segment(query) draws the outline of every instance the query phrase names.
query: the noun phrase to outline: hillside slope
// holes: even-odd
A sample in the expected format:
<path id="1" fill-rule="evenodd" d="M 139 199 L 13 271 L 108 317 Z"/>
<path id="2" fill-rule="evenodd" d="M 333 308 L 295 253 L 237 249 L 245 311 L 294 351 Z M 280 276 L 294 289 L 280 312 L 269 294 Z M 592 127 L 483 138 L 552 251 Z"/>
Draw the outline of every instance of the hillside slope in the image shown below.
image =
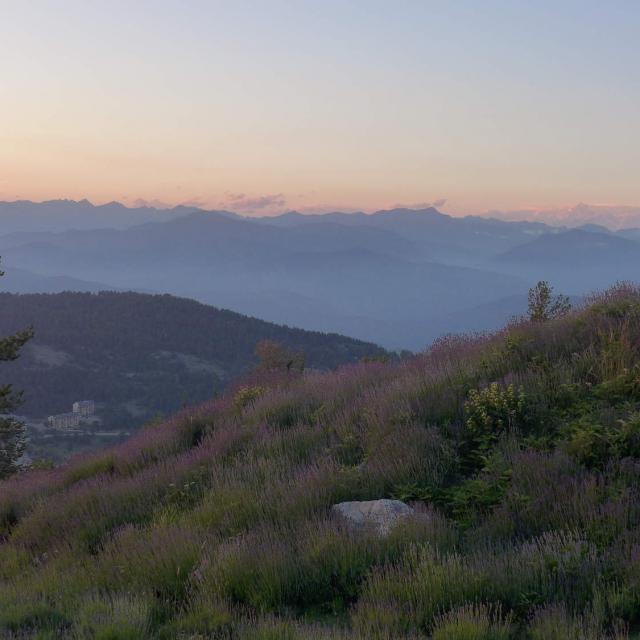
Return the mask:
<path id="1" fill-rule="evenodd" d="M 123 445 L 49 471 L 28 472 L 0 485 L 0 628 L 10 635 L 86 638 L 380 639 L 619 640 L 637 636 L 640 608 L 640 291 L 622 286 L 565 317 L 544 324 L 517 323 L 488 338 L 451 338 L 410 362 L 360 364 L 329 373 L 249 379 L 217 399 L 143 431 Z M 351 529 L 332 517 L 330 507 L 340 501 L 397 498 L 414 503 L 415 514 L 395 526 L 387 537 Z"/>
<path id="2" fill-rule="evenodd" d="M 69 410 L 71 403 L 79 398 L 90 398 L 102 404 L 117 422 L 139 423 L 159 413 L 173 413 L 185 403 L 200 402 L 210 398 L 230 381 L 253 366 L 255 345 L 261 340 L 268 339 L 280 342 L 294 351 L 305 352 L 309 368 L 327 369 L 385 352 L 374 345 L 333 334 L 323 334 L 280 326 L 185 299 L 168 296 L 107 292 L 95 294 L 67 292 L 47 295 L 14 295 L 0 292 L 0 335 L 10 334 L 20 327 L 34 325 L 35 338 L 26 348 L 21 358 L 3 369 L 2 374 L 19 388 L 25 390 L 25 403 L 20 410 L 29 416 L 40 416 Z"/>

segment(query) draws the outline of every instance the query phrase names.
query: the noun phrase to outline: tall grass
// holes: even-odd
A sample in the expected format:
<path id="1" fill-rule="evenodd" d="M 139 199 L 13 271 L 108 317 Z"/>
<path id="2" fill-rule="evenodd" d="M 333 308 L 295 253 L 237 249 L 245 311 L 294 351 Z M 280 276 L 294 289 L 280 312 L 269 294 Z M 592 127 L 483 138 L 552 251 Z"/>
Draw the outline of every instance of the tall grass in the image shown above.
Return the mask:
<path id="1" fill-rule="evenodd" d="M 495 334 L 443 338 L 424 354 L 398 362 L 354 365 L 324 374 L 256 373 L 229 388 L 222 398 L 185 410 L 161 424 L 149 425 L 125 443 L 102 452 L 79 457 L 54 470 L 26 472 L 0 484 L 0 637 L 149 638 L 418 638 L 451 639 L 626 638 L 640 623 L 640 292 L 626 285 L 602 294 L 564 317 L 545 323 L 514 322 Z M 411 502 L 416 512 L 384 537 L 352 531 L 331 515 L 335 502 L 395 497 Z"/>

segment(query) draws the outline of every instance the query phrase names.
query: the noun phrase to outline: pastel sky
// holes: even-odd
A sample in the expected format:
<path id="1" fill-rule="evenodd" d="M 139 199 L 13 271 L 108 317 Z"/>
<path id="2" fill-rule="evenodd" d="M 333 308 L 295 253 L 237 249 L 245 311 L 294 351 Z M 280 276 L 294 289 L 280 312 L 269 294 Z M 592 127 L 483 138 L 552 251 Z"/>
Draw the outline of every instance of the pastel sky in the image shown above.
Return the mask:
<path id="1" fill-rule="evenodd" d="M 437 0 L 288 0 L 170 1 L 152 0 L 0 0 L 0 199 L 88 198 L 93 201 L 191 203 L 260 213 L 288 209 L 370 209 L 447 200 L 445 210 L 456 212 L 559 206 L 580 201 L 639 205 L 640 197 L 640 3 L 636 0 Z"/>

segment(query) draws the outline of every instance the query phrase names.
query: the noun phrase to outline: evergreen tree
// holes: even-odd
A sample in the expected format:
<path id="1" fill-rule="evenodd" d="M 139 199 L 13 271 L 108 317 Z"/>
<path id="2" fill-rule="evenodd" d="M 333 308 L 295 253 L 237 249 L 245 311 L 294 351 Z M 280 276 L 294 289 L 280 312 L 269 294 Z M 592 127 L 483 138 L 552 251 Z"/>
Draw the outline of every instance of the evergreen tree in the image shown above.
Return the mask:
<path id="1" fill-rule="evenodd" d="M 17 462 L 24 450 L 24 425 L 9 414 L 20 404 L 22 393 L 14 391 L 11 384 L 0 385 L 0 480 L 16 472 Z M 14 360 L 18 357 L 20 350 L 33 336 L 33 330 L 30 328 L 0 339 L 0 363 Z M 0 276 L 5 274 L 0 270 Z"/>

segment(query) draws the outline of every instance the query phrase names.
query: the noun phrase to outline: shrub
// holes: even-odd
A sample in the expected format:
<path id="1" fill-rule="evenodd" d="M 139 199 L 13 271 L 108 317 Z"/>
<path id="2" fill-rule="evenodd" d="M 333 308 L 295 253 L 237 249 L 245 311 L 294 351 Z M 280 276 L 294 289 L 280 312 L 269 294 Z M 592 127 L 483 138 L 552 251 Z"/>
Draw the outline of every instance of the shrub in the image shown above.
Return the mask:
<path id="1" fill-rule="evenodd" d="M 265 389 L 257 385 L 252 386 L 244 386 L 237 390 L 233 398 L 233 402 L 236 409 L 240 412 L 244 409 L 252 404 L 265 393 Z"/>
<path id="2" fill-rule="evenodd" d="M 365 635 L 376 630 L 384 630 L 392 636 L 428 628 L 441 609 L 462 605 L 467 601 L 481 598 L 483 577 L 458 554 L 439 554 L 429 547 L 416 547 L 409 549 L 398 562 L 374 571 L 365 584 L 354 613 L 354 624 L 356 629 Z"/>
<path id="3" fill-rule="evenodd" d="M 399 562 L 373 572 L 365 584 L 354 614 L 354 624 L 362 632 L 377 628 L 384 628 L 390 633 L 404 633 L 428 628 L 433 625 L 439 612 L 485 599 L 502 605 L 506 611 L 513 610 L 522 618 L 534 607 L 559 597 L 579 608 L 587 606 L 592 596 L 592 588 L 602 569 L 603 565 L 594 547 L 578 537 L 568 534 L 549 534 L 515 547 L 488 547 L 469 554 L 452 553 L 441 554 L 428 547 L 414 547 L 404 554 Z M 389 619 L 387 611 L 397 611 L 396 615 Z"/>
<path id="4" fill-rule="evenodd" d="M 149 601 L 142 598 L 140 593 L 122 593 L 116 594 L 102 593 L 88 598 L 81 604 L 75 617 L 74 636 L 79 640 L 137 640 L 147 635 L 150 630 L 149 620 L 151 607 Z"/>
<path id="5" fill-rule="evenodd" d="M 529 626 L 529 637 L 533 640 L 624 640 L 629 637 L 624 625 L 615 625 L 611 631 L 606 631 L 593 614 L 586 612 L 586 614 L 571 614 L 563 605 L 553 604 L 536 611 Z"/>
<path id="6" fill-rule="evenodd" d="M 33 595 L 28 598 L 24 598 L 20 601 L 15 601 L 10 604 L 3 605 L 0 611 L 0 629 L 14 634 L 18 637 L 27 637 L 37 630 L 49 631 L 61 634 L 70 627 L 70 615 L 58 607 L 49 603 L 43 598 Z"/>
<path id="7" fill-rule="evenodd" d="M 613 459 L 619 459 L 627 457 L 640 457 L 640 412 L 633 412 L 626 417 L 618 419 L 613 425 L 603 425 L 590 416 L 577 420 L 570 424 L 566 430 L 568 434 L 565 444 L 566 451 L 580 463 L 591 468 L 603 468 Z"/>
<path id="8" fill-rule="evenodd" d="M 99 555 L 97 569 L 97 582 L 105 588 L 120 592 L 126 589 L 135 589 L 139 591 L 151 590 L 155 597 L 155 608 L 160 610 L 163 617 L 182 605 L 187 595 L 192 573 L 199 564 L 206 538 L 194 530 L 175 526 L 145 530 L 130 526 L 122 529 L 105 547 Z"/>
<path id="9" fill-rule="evenodd" d="M 426 513 L 397 525 L 387 538 L 351 532 L 332 520 L 318 521 L 296 526 L 264 529 L 220 546 L 203 564 L 201 589 L 223 599 L 253 607 L 260 611 L 278 611 L 293 609 L 301 612 L 314 610 L 325 613 L 344 612 L 350 604 L 356 600 L 363 580 L 372 567 L 397 558 L 410 543 L 433 541 L 445 541 L 450 534 L 438 520 L 434 524 Z"/>
<path id="10" fill-rule="evenodd" d="M 204 599 L 198 594 L 188 608 L 177 617 L 163 625 L 156 635 L 162 640 L 172 640 L 176 638 L 208 638 L 214 640 L 234 640 L 237 636 L 235 630 L 237 626 L 234 622 L 233 613 L 227 605 L 216 600 Z"/>
<path id="11" fill-rule="evenodd" d="M 93 477 L 100 474 L 113 473 L 115 466 L 112 452 L 108 452 L 107 454 L 99 455 L 82 462 L 78 462 L 70 467 L 65 476 L 65 482 L 69 485 L 71 485 L 85 479 Z"/>
<path id="12" fill-rule="evenodd" d="M 484 467 L 477 475 L 445 489 L 433 493 L 432 498 L 435 503 L 442 508 L 465 529 L 471 526 L 478 518 L 486 516 L 490 510 L 501 502 L 509 486 L 512 475 L 512 470 L 509 463 L 500 452 L 493 452 L 486 457 Z"/>
<path id="13" fill-rule="evenodd" d="M 461 447 L 461 452 L 464 469 L 470 470 L 482 466 L 486 455 L 500 437 L 511 432 L 516 428 L 524 424 L 526 404 L 524 390 L 516 390 L 513 384 L 503 387 L 494 382 L 484 389 L 470 391 L 464 406 L 465 418 Z"/>
<path id="14" fill-rule="evenodd" d="M 511 624 L 509 615 L 503 621 L 500 606 L 494 607 L 483 604 L 468 604 L 436 617 L 433 627 L 432 640 L 508 640 L 513 637 L 514 630 Z"/>

